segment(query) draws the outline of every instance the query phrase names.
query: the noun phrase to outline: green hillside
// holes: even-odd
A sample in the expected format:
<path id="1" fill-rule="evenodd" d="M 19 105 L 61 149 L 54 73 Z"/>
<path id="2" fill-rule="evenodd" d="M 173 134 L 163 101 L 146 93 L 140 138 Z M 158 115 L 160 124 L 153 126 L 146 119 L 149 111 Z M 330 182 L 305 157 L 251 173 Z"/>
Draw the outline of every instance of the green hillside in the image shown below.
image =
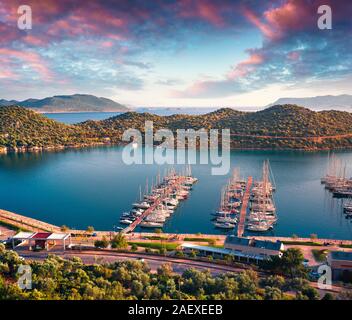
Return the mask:
<path id="1" fill-rule="evenodd" d="M 148 113 L 129 112 L 101 121 L 88 121 L 75 125 L 67 125 L 49 119 L 44 116 L 18 106 L 0 107 L 0 147 L 21 148 L 45 147 L 43 148 L 89 145 L 106 142 L 108 137 L 113 144 L 119 144 L 124 131 L 132 128 L 144 131 L 145 121 L 153 121 L 154 129 L 168 128 L 174 131 L 178 129 L 231 129 L 232 138 L 230 143 L 233 149 L 329 149 L 348 148 L 352 147 L 352 113 L 337 111 L 326 111 L 316 112 L 294 105 L 277 105 L 258 112 L 241 112 L 231 109 L 222 109 L 203 115 L 183 115 L 161 116 Z"/>

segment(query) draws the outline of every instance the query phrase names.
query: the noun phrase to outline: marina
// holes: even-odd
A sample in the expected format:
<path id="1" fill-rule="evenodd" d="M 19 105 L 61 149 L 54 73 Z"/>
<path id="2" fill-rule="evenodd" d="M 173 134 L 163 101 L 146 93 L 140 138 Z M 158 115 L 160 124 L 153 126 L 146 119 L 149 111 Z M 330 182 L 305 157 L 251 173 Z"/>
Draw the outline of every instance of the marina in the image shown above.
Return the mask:
<path id="1" fill-rule="evenodd" d="M 270 173 L 271 173 L 269 161 L 265 159 L 263 166 L 262 180 L 255 182 L 252 191 L 251 189 L 250 204 L 250 211 L 249 215 L 247 219 L 247 230 L 254 232 L 266 232 L 273 229 L 274 225 L 277 221 L 276 208 L 273 197 L 273 193 L 276 189 L 275 185 L 274 185 L 270 179 Z"/>
<path id="2" fill-rule="evenodd" d="M 341 159 L 334 154 L 332 154 L 328 160 L 328 166 L 327 171 L 325 176 L 321 178 L 321 184 L 325 185 L 325 189 L 335 198 L 342 200 L 342 206 L 341 210 L 347 220 L 352 219 L 352 178 L 347 176 L 347 163 L 342 161 Z"/>
<path id="3" fill-rule="evenodd" d="M 273 192 L 277 189 L 270 178 L 271 173 L 269 161 L 265 160 L 263 164 L 262 179 L 259 181 L 255 181 L 252 188 L 253 178 L 251 175 L 245 180 L 240 178 L 239 172 L 239 168 L 234 169 L 233 174 L 227 185 L 222 191 L 220 208 L 215 214 L 215 221 L 214 225 L 218 228 L 225 229 L 235 229 L 237 224 L 237 237 L 243 237 L 245 229 L 252 232 L 257 233 L 267 232 L 273 229 L 278 219 L 276 213 L 276 207 L 273 198 Z"/>
<path id="4" fill-rule="evenodd" d="M 118 224 L 121 218 L 131 220 L 122 214 L 134 210 L 138 216 L 138 208 L 133 208 L 132 204 L 140 202 L 139 186 L 142 186 L 142 194 L 144 198 L 146 181 L 157 183 L 156 178 L 160 172 L 165 173 L 172 167 L 148 165 L 128 166 L 121 161 L 122 148 L 117 147 L 104 147 L 84 150 L 75 150 L 56 153 L 30 154 L 10 154 L 0 156 L 0 201 L 2 209 L 23 214 L 28 217 L 59 226 L 66 225 L 75 230 L 85 230 L 89 226 L 93 226 L 95 230 L 120 231 L 130 224 Z M 321 183 L 321 178 L 325 175 L 329 156 L 327 152 L 303 152 L 243 151 L 231 153 L 231 172 L 224 176 L 211 176 L 209 165 L 192 165 L 192 176 L 197 177 L 198 181 L 186 201 L 179 201 L 177 208 L 163 223 L 162 233 L 216 234 L 221 235 L 236 234 L 240 224 L 238 211 L 232 217 L 238 219 L 235 228 L 225 229 L 216 227 L 210 214 L 219 210 L 221 192 L 232 178 L 235 168 L 241 168 L 241 179 L 246 183 L 249 176 L 253 177 L 252 191 L 257 181 L 262 181 L 263 163 L 268 158 L 275 177 L 275 204 L 278 220 L 273 229 L 263 232 L 253 232 L 244 227 L 244 236 L 290 237 L 294 234 L 300 237 L 308 237 L 312 234 L 317 234 L 320 238 L 339 239 L 352 239 L 352 221 L 344 211 L 344 205 L 349 202 L 347 198 L 335 198 Z M 346 178 L 351 171 L 352 152 L 340 152 L 335 154 L 346 164 Z M 155 227 L 147 228 L 137 225 L 132 232 L 154 232 Z M 174 165 L 175 171 L 181 173 L 185 170 L 184 165 Z M 250 206 L 249 202 L 246 219 L 250 216 Z M 260 217 L 253 215 L 253 219 Z"/>
<path id="5" fill-rule="evenodd" d="M 147 181 L 145 193 L 142 197 L 142 192 L 140 187 L 140 195 L 139 202 L 133 204 L 133 208 L 130 212 L 126 212 L 121 215 L 120 224 L 127 224 L 128 226 L 121 231 L 124 233 L 132 232 L 137 226 L 144 228 L 151 228 L 155 229 L 159 228 L 163 228 L 165 222 L 174 212 L 179 204 L 179 202 L 187 199 L 192 188 L 192 187 L 199 179 L 192 177 L 191 168 L 189 165 L 186 169 L 184 174 L 177 174 L 173 169 L 169 172 L 167 172 L 163 179 L 160 178 L 160 174 L 158 174 L 156 187 L 152 185 L 149 193 L 149 187 Z"/>

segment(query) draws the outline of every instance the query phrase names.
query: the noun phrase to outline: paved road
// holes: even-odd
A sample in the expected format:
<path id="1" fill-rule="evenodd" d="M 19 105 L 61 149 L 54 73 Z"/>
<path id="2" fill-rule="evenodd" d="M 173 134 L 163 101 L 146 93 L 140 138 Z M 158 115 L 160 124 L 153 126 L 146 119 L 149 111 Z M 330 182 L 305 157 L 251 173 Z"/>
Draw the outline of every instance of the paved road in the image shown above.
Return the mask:
<path id="1" fill-rule="evenodd" d="M 237 267 L 217 265 L 213 263 L 188 260 L 169 257 L 155 256 L 137 253 L 128 253 L 89 251 L 76 251 L 72 252 L 55 252 L 55 255 L 57 255 L 67 259 L 74 257 L 80 257 L 84 263 L 88 264 L 99 263 L 111 263 L 117 261 L 144 259 L 148 264 L 154 273 L 162 264 L 169 263 L 172 265 L 174 272 L 181 274 L 185 270 L 193 267 L 199 270 L 209 270 L 213 275 L 228 272 L 240 272 L 245 270 Z M 18 253 L 23 257 L 30 260 L 44 260 L 48 254 L 47 252 L 33 252 L 20 250 Z"/>
<path id="2" fill-rule="evenodd" d="M 8 228 L 4 226 L 1 226 L 0 224 L 0 240 L 6 240 L 10 237 L 11 237 L 17 233 L 15 231 Z"/>
<path id="3" fill-rule="evenodd" d="M 102 263 L 112 263 L 118 261 L 135 260 L 142 259 L 148 264 L 151 269 L 151 272 L 155 273 L 160 266 L 166 263 L 170 263 L 175 273 L 182 274 L 185 270 L 193 267 L 194 268 L 202 271 L 209 270 L 212 275 L 216 275 L 228 272 L 241 272 L 251 267 L 241 268 L 229 266 L 216 265 L 215 263 L 196 261 L 185 259 L 181 259 L 169 257 L 147 255 L 140 253 L 124 253 L 114 252 L 92 251 L 75 251 L 73 252 L 49 252 L 67 259 L 75 257 L 78 257 L 82 259 L 83 263 L 87 264 Z M 49 253 L 45 252 L 33 252 L 21 249 L 18 253 L 23 257 L 29 260 L 35 260 L 40 261 L 45 259 Z M 342 288 L 334 285 L 329 289 L 319 289 L 316 282 L 310 282 L 311 286 L 317 289 L 322 298 L 327 292 L 339 293 Z M 262 272 L 258 272 L 259 277 L 265 276 L 266 274 Z"/>

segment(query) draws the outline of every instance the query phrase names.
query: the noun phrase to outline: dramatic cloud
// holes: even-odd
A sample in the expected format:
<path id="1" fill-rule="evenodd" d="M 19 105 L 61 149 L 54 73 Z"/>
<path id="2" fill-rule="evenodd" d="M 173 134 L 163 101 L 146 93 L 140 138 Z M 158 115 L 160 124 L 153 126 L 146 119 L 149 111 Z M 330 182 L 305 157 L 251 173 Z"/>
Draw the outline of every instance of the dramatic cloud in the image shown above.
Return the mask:
<path id="1" fill-rule="evenodd" d="M 249 57 L 236 65 L 220 80 L 206 81 L 198 81 L 184 91 L 173 92 L 173 96 L 180 97 L 185 96 L 194 98 L 205 97 L 218 97 L 231 95 L 261 88 L 274 83 L 292 84 L 315 79 L 334 78 L 346 76 L 352 74 L 352 21 L 351 17 L 352 11 L 352 3 L 348 2 L 320 0 L 311 1 L 299 0 L 288 0 L 276 7 L 272 7 L 260 14 L 247 7 L 243 7 L 244 16 L 264 35 L 262 47 L 248 50 Z M 327 4 L 332 7 L 333 15 L 333 30 L 320 30 L 317 26 L 318 15 L 317 10 L 321 4 Z"/>
<path id="2" fill-rule="evenodd" d="M 148 90 L 148 86 L 153 87 L 155 92 L 146 92 L 146 96 L 160 95 L 156 85 L 165 97 L 171 92 L 174 98 L 209 98 L 230 96 L 262 88 L 274 84 L 293 86 L 302 82 L 326 79 L 336 79 L 352 74 L 352 46 L 352 2 L 339 0 L 276 0 L 268 1 L 246 0 L 157 0 L 153 1 L 137 0 L 76 1 L 72 0 L 29 0 L 25 3 L 31 6 L 33 15 L 33 29 L 22 31 L 17 28 L 18 6 L 23 4 L 22 0 L 0 0 L 0 88 L 19 88 L 23 92 L 30 87 L 27 95 L 53 88 L 82 91 L 100 94 L 106 92 Z M 333 13 L 333 30 L 319 30 L 317 26 L 317 8 L 323 4 L 331 5 Z M 141 102 L 144 94 L 139 94 Z"/>

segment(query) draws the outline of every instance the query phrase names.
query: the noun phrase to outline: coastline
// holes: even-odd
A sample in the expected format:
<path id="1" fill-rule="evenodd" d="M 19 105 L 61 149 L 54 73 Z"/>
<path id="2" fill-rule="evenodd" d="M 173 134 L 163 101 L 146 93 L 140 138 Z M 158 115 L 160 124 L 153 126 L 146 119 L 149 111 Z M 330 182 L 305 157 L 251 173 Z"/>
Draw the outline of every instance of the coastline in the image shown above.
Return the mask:
<path id="1" fill-rule="evenodd" d="M 53 152 L 58 152 L 66 150 L 75 149 L 85 149 L 99 147 L 103 146 L 110 147 L 124 146 L 128 144 L 128 142 L 111 143 L 105 142 L 96 142 L 92 143 L 83 143 L 71 145 L 65 145 L 45 146 L 41 147 L 37 146 L 29 147 L 24 146 L 20 147 L 10 147 L 0 146 L 0 154 L 23 153 L 30 153 Z M 250 147 L 246 148 L 236 147 L 231 147 L 230 151 L 281 151 L 314 152 L 327 151 L 325 152 L 334 151 L 348 151 L 352 150 L 352 145 L 347 147 L 321 148 L 290 148 L 286 147 L 278 148 L 270 148 Z M 158 145 L 154 145 L 155 148 Z M 175 150 L 177 148 L 172 148 Z"/>
<path id="2" fill-rule="evenodd" d="M 40 220 L 8 211 L 0 209 L 0 225 L 3 223 L 16 229 L 25 229 L 31 232 L 63 232 L 60 227 Z M 310 243 L 311 246 L 319 246 L 328 242 L 332 244 L 346 246 L 352 246 L 352 240 L 328 238 L 313 238 L 300 237 L 270 236 L 259 235 L 255 236 L 246 236 L 249 238 L 254 238 L 260 240 L 282 241 L 289 245 L 306 245 Z M 200 234 L 202 235 L 191 233 L 177 233 L 178 241 L 186 241 L 187 238 L 211 238 L 221 242 L 225 240 L 226 235 L 212 234 Z M 156 235 L 156 233 L 146 232 L 132 232 L 125 235 L 129 238 L 140 239 Z M 76 236 L 87 235 L 87 230 L 74 229 L 76 230 L 68 229 L 67 231 Z M 110 237 L 112 233 L 118 233 L 114 231 L 100 231 L 96 230 L 97 238 L 101 238 L 104 236 Z M 162 236 L 171 238 L 176 235 L 174 233 L 163 233 Z"/>

